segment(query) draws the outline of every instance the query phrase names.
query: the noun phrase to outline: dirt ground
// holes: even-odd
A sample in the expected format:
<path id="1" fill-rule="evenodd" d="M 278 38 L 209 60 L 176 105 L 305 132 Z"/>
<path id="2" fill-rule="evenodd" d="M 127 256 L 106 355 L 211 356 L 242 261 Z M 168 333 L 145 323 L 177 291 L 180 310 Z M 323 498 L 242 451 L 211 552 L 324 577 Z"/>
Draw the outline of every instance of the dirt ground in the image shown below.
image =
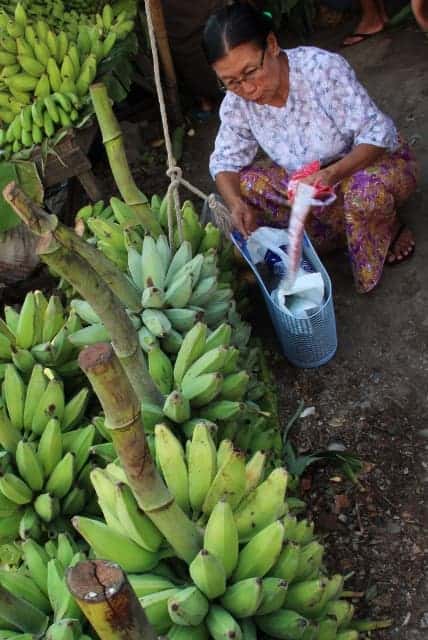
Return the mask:
<path id="1" fill-rule="evenodd" d="M 329 551 L 329 567 L 351 574 L 346 586 L 357 593 L 355 600 L 361 614 L 379 619 L 392 618 L 392 627 L 375 634 L 377 638 L 393 640 L 420 640 L 428 638 L 428 578 L 425 572 L 427 547 L 426 506 L 428 475 L 428 426 L 426 421 L 428 378 L 428 279 L 427 275 L 428 243 L 426 214 L 428 202 L 428 39 L 411 23 L 400 30 L 382 34 L 355 47 L 342 50 L 379 105 L 394 118 L 403 134 L 411 143 L 421 163 L 421 186 L 403 210 L 403 218 L 416 233 L 417 248 L 413 259 L 403 265 L 386 269 L 381 284 L 370 294 L 360 295 L 355 292 L 346 254 L 338 253 L 324 260 L 333 281 L 339 344 L 337 355 L 329 364 L 317 370 L 296 370 L 283 360 L 278 367 L 282 412 L 286 421 L 300 401 L 315 409 L 315 414 L 299 421 L 293 433 L 300 451 L 317 450 L 330 445 L 345 446 L 366 462 L 360 488 L 346 481 L 334 469 L 322 467 L 306 475 L 303 483 L 304 495 Z M 212 186 L 206 167 L 218 122 L 196 125 L 196 137 L 187 139 L 182 165 L 187 178 L 208 192 Z M 318 30 L 306 43 L 337 51 L 342 35 L 349 30 L 349 23 L 333 29 Z M 258 319 L 255 331 L 271 341 L 271 326 L 267 315 L 260 312 L 264 303 L 256 297 L 254 305 Z M 155 182 L 160 177 L 156 165 L 140 178 Z M 284 38 L 283 46 L 296 46 L 296 39 Z"/>

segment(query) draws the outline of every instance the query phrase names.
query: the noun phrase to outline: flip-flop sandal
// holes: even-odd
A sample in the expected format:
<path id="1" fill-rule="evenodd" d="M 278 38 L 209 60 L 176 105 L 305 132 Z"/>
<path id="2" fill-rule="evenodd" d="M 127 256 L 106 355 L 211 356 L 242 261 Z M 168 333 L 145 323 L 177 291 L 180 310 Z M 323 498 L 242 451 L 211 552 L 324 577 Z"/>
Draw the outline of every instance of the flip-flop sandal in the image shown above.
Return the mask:
<path id="1" fill-rule="evenodd" d="M 344 48 L 347 47 L 355 46 L 374 36 L 378 35 L 384 31 L 384 28 L 380 29 L 380 30 L 373 33 L 357 33 L 359 32 L 352 33 L 346 36 L 345 35 L 344 41 L 348 38 L 361 38 L 355 42 L 349 43 L 345 43 L 343 40 L 340 46 Z"/>
<path id="2" fill-rule="evenodd" d="M 407 255 L 402 255 L 401 259 L 396 258 L 391 262 L 387 260 L 389 252 L 393 252 L 393 249 L 397 241 L 400 237 L 402 233 L 407 229 L 407 225 L 401 224 L 398 229 L 391 242 L 389 247 L 387 256 L 385 260 L 385 265 L 390 266 L 394 266 L 398 264 L 401 264 L 410 258 L 413 254 L 415 250 L 415 245 L 411 246 L 408 251 Z"/>

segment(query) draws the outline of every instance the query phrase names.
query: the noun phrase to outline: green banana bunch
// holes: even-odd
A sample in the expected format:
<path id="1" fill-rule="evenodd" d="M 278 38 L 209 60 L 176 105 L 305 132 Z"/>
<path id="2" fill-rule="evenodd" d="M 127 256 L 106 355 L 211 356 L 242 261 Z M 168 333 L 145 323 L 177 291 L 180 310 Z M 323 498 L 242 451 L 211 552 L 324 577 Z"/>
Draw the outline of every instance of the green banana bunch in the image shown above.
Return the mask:
<path id="1" fill-rule="evenodd" d="M 79 112 L 83 106 L 81 98 L 86 98 L 89 88 L 95 77 L 99 63 L 110 56 L 113 47 L 133 30 L 136 11 L 134 3 L 129 3 L 125 9 L 117 11 L 109 4 L 104 5 L 100 14 L 98 5 L 92 10 L 85 4 L 80 7 L 80 12 L 73 10 L 69 11 L 61 0 L 47 2 L 17 3 L 9 18 L 4 12 L 0 24 L 0 76 L 2 83 L 0 94 L 0 118 L 4 128 L 0 129 L 0 146 L 7 157 L 24 149 L 41 144 L 44 139 L 52 137 L 60 128 L 71 129 L 80 118 Z M 5 10 L 12 9 L 13 5 L 6 4 Z"/>
<path id="2" fill-rule="evenodd" d="M 9 571 L 1 569 L 0 574 L 0 583 L 2 587 L 32 607 L 32 615 L 37 612 L 44 617 L 46 630 L 44 637 L 54 640 L 59 639 L 71 640 L 83 638 L 83 632 L 86 625 L 79 608 L 68 590 L 65 580 L 65 572 L 68 567 L 86 559 L 85 555 L 80 551 L 75 543 L 67 534 L 59 533 L 56 541 L 51 540 L 44 545 L 38 543 L 31 539 L 25 540 L 22 544 L 22 564 Z M 28 637 L 21 633 L 29 630 L 29 621 L 18 620 L 12 624 L 9 620 L 7 633 L 0 629 L 0 638 Z M 28 633 L 29 638 L 34 637 Z"/>
<path id="3" fill-rule="evenodd" d="M 54 526 L 61 513 L 70 516 L 82 510 L 87 500 L 87 495 L 76 481 L 89 459 L 96 432 L 95 426 L 91 424 L 81 428 L 76 428 L 82 423 L 89 398 L 89 389 L 83 388 L 69 399 L 65 396 L 63 385 L 50 369 L 45 369 L 39 364 L 34 365 L 27 384 L 13 363 L 7 363 L 2 393 L 0 397 L 0 444 L 8 456 L 8 464 L 0 479 L 0 509 L 6 520 L 0 534 L 3 539 L 30 538 L 40 539 L 48 535 L 48 530 Z M 19 524 L 15 525 L 19 515 Z"/>
<path id="4" fill-rule="evenodd" d="M 68 316 L 58 296 L 51 296 L 48 301 L 40 290 L 27 293 L 19 313 L 6 305 L 4 313 L 4 319 L 0 319 L 0 362 L 12 362 L 26 380 L 33 370 L 35 363 L 39 363 L 54 370 L 61 376 L 74 375 L 79 370 L 70 366 L 76 360 L 78 351 L 69 340 L 69 335 L 78 331 L 82 327 L 78 315 L 72 310 Z"/>

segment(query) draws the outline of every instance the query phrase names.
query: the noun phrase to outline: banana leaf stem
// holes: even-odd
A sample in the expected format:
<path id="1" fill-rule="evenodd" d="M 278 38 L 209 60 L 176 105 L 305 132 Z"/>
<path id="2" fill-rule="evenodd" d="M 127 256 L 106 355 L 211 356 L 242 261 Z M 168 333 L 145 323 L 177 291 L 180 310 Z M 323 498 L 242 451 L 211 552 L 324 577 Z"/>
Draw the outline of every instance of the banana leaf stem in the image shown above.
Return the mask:
<path id="1" fill-rule="evenodd" d="M 3 191 L 4 198 L 33 232 L 40 236 L 37 250 L 44 262 L 50 266 L 61 276 L 71 283 L 90 304 L 101 319 L 110 334 L 113 346 L 140 401 L 160 402 L 160 395 L 148 372 L 144 357 L 138 341 L 138 337 L 130 319 L 120 301 L 97 272 L 71 248 L 62 245 L 56 235 L 57 217 L 49 214 L 27 198 L 15 183 L 10 183 Z"/>
<path id="2" fill-rule="evenodd" d="M 92 385 L 104 410 L 106 418 L 106 426 L 109 430 L 116 451 L 119 457 L 139 506 L 143 509 L 158 528 L 179 557 L 190 563 L 201 548 L 201 540 L 196 526 L 179 507 L 169 492 L 157 470 L 150 453 L 144 432 L 141 415 L 140 404 L 123 371 L 121 364 L 108 343 L 102 343 L 85 348 L 80 354 L 79 363 Z"/>
<path id="3" fill-rule="evenodd" d="M 94 108 L 102 135 L 103 142 L 107 155 L 112 173 L 123 200 L 132 208 L 146 231 L 156 237 L 162 233 L 160 225 L 152 211 L 145 195 L 138 189 L 131 172 L 126 156 L 122 131 L 112 108 L 106 86 L 100 82 L 90 86 L 90 93 Z"/>
<path id="4" fill-rule="evenodd" d="M 78 605 L 100 638 L 102 640 L 157 640 L 157 635 L 148 622 L 143 609 L 125 574 L 117 564 L 99 560 L 78 563 L 68 570 L 66 575 L 67 585 Z"/>
<path id="5" fill-rule="evenodd" d="M 0 585 L 0 616 L 6 623 L 16 627 L 17 630 L 27 633 L 38 635 L 44 634 L 48 625 L 49 619 L 44 613 L 26 601 L 17 597 Z"/>

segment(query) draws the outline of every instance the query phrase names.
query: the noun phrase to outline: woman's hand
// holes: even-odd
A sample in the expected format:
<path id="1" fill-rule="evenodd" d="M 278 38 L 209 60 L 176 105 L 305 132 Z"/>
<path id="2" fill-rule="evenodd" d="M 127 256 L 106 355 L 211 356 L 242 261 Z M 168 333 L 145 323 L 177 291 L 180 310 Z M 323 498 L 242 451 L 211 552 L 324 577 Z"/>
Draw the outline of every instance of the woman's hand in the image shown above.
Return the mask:
<path id="1" fill-rule="evenodd" d="M 322 186 L 334 186 L 338 180 L 337 181 L 336 173 L 334 170 L 334 165 L 330 166 L 322 169 L 298 181 L 309 185 L 313 185 L 318 184 Z"/>
<path id="2" fill-rule="evenodd" d="M 256 222 L 257 215 L 255 210 L 241 199 L 238 199 L 230 208 L 232 221 L 235 228 L 246 237 L 256 230 L 257 226 L 257 220 Z"/>

